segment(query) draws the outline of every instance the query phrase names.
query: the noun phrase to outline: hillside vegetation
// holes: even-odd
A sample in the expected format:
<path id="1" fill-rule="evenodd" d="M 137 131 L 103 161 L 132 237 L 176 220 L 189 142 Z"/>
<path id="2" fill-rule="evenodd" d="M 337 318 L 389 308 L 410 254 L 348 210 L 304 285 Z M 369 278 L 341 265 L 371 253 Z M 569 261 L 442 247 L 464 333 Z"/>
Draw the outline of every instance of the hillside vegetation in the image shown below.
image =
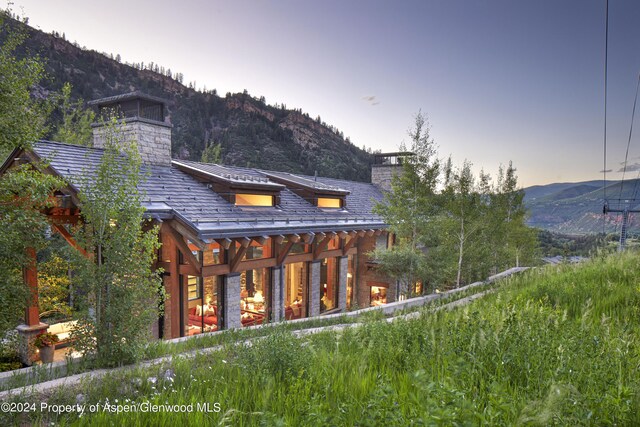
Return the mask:
<path id="1" fill-rule="evenodd" d="M 49 403 L 113 403 L 151 402 L 155 404 L 220 403 L 220 412 L 114 414 L 102 412 L 80 417 L 71 413 L 59 417 L 30 414 L 39 421 L 88 425 L 109 423 L 135 425 L 162 425 L 190 423 L 229 425 L 394 425 L 539 425 L 638 425 L 640 421 L 640 378 L 636 373 L 639 362 L 640 266 L 637 254 L 626 253 L 576 266 L 562 266 L 531 271 L 522 277 L 506 280 L 498 292 L 458 310 L 424 314 L 418 319 L 392 322 L 373 321 L 339 334 L 326 332 L 300 340 L 282 329 L 251 346 L 231 346 L 217 353 L 175 362 L 170 366 L 121 374 L 74 391 L 62 390 L 49 396 Z"/>
<path id="2" fill-rule="evenodd" d="M 312 175 L 316 172 L 322 176 L 362 181 L 370 180 L 371 153 L 357 147 L 339 130 L 325 123 L 320 117 L 312 118 L 300 109 L 288 109 L 285 104 L 269 105 L 263 97 L 253 97 L 246 92 L 219 96 L 216 90 L 196 90 L 193 81 L 187 85 L 182 83 L 183 75 L 152 63 L 125 64 L 119 61 L 119 55 L 113 57 L 72 44 L 59 34 L 47 34 L 27 26 L 28 38 L 18 51 L 21 56 L 38 56 L 43 60 L 48 76 L 37 89 L 37 96 L 47 97 L 53 92 L 60 92 L 65 81 L 72 84 L 72 98 L 87 101 L 137 90 L 169 100 L 170 119 L 174 127 L 172 145 L 173 157 L 183 159 L 200 160 L 204 149 L 213 144 L 222 144 L 222 162 L 226 164 L 303 173 Z M 10 25 L 24 25 L 12 19 Z M 7 34 L 0 32 L 0 44 Z"/>
<path id="3" fill-rule="evenodd" d="M 626 200 L 631 200 L 627 207 L 632 210 L 640 209 L 640 203 L 636 200 L 640 191 L 640 179 L 632 179 L 623 181 L 607 181 L 605 189 L 602 181 L 592 181 L 573 183 L 557 183 L 540 186 L 533 186 L 525 189 L 525 204 L 530 213 L 528 225 L 546 230 L 567 234 L 603 233 L 603 201 L 607 199 L 611 209 L 624 209 Z M 606 233 L 619 233 L 622 222 L 622 213 L 610 213 L 604 217 Z M 637 213 L 631 213 L 629 220 L 629 234 L 637 234 L 640 230 L 640 221 Z"/>

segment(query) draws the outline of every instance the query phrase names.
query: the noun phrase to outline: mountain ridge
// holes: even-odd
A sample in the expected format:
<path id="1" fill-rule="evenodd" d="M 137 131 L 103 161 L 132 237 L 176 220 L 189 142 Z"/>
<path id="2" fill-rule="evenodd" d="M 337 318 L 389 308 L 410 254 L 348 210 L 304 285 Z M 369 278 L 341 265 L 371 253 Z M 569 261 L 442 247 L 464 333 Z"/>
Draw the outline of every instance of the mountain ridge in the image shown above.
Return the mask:
<path id="1" fill-rule="evenodd" d="M 604 232 L 613 233 L 619 232 L 622 221 L 620 213 L 613 213 L 603 216 L 604 201 L 607 200 L 610 208 L 617 209 L 640 209 L 640 201 L 636 200 L 640 191 L 640 179 L 623 181 L 607 181 L 603 187 L 603 180 L 586 181 L 573 183 L 554 183 L 545 185 L 533 186 L 522 189 L 525 193 L 525 205 L 529 211 L 528 225 L 551 231 L 568 234 L 588 234 Z M 629 218 L 629 233 L 640 233 L 640 218 L 638 214 L 632 213 Z"/>
<path id="2" fill-rule="evenodd" d="M 204 149 L 211 144 L 221 144 L 222 163 L 238 166 L 252 167 L 313 175 L 317 173 L 323 176 L 360 181 L 370 181 L 370 167 L 372 163 L 372 153 L 356 146 L 337 129 L 321 121 L 320 117 L 313 119 L 299 109 L 287 109 L 285 105 L 275 106 L 266 104 L 264 97 L 256 98 L 245 92 L 219 96 L 215 90 L 201 91 L 181 83 L 182 75 L 160 67 L 156 64 L 138 65 L 141 69 L 121 62 L 95 50 L 87 50 L 60 37 L 58 33 L 48 34 L 7 17 L 10 26 L 21 26 L 28 36 L 17 55 L 37 55 L 44 60 L 48 77 L 36 92 L 46 97 L 60 90 L 66 81 L 72 84 L 72 98 L 88 101 L 138 90 L 168 100 L 168 115 L 173 125 L 172 148 L 173 156 L 178 159 L 199 160 Z"/>

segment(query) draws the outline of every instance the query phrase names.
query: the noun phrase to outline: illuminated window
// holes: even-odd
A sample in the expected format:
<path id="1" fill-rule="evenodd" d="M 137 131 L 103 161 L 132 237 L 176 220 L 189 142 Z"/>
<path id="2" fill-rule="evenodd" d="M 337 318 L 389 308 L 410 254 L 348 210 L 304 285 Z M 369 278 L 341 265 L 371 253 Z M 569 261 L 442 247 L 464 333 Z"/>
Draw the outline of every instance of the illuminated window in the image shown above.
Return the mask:
<path id="1" fill-rule="evenodd" d="M 387 302 L 387 289 L 384 287 L 375 286 L 371 286 L 371 291 L 370 295 L 371 301 L 370 306 L 376 306 L 388 303 Z"/>
<path id="2" fill-rule="evenodd" d="M 320 312 L 324 312 L 329 310 L 334 309 L 338 306 L 338 290 L 339 278 L 337 258 L 325 258 L 320 265 L 320 281 L 321 285 L 320 300 Z"/>
<path id="3" fill-rule="evenodd" d="M 235 204 L 238 206 L 273 206 L 273 201 L 274 197 L 270 195 L 246 194 L 236 194 L 235 199 Z"/>
<path id="4" fill-rule="evenodd" d="M 188 292 L 188 296 L 189 300 L 200 299 L 202 294 L 201 291 L 201 287 L 199 282 L 199 278 L 195 276 L 187 276 Z"/>
<path id="5" fill-rule="evenodd" d="M 335 198 L 319 197 L 317 202 L 317 206 L 323 208 L 341 208 L 341 199 L 339 198 Z"/>

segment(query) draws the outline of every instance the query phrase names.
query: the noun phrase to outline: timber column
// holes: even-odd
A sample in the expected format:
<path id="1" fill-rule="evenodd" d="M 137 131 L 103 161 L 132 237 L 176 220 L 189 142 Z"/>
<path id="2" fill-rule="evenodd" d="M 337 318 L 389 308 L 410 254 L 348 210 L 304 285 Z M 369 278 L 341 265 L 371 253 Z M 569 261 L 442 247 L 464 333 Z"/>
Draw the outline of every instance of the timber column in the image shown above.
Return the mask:
<path id="1" fill-rule="evenodd" d="M 37 267 L 36 252 L 34 248 L 27 248 L 27 255 L 30 263 L 23 270 L 24 281 L 29 291 L 29 300 L 25 312 L 25 324 L 21 324 L 16 328 L 20 336 L 19 349 L 20 358 L 23 363 L 30 366 L 34 361 L 38 359 L 38 355 L 35 350 L 34 343 L 35 338 L 47 329 L 48 325 L 39 321 L 38 294 Z"/>

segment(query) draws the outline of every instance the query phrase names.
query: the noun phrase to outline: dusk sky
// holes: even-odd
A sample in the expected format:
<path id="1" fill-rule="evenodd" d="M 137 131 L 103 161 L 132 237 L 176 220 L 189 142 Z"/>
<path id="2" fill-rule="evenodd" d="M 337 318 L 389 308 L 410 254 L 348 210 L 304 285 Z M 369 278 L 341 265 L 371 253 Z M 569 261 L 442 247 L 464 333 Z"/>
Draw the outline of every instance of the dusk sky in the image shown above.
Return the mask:
<path id="1" fill-rule="evenodd" d="M 14 0 L 13 11 L 29 17 L 31 25 L 48 32 L 56 30 L 89 49 L 121 55 L 123 62 L 154 62 L 184 75 L 184 82 L 196 81 L 198 88 L 217 89 L 218 93 L 249 91 L 253 96 L 265 96 L 268 103 L 284 103 L 290 108 L 299 108 L 337 127 L 357 145 L 393 152 L 406 137 L 415 113 L 421 109 L 429 118 L 441 158 L 451 154 L 457 164 L 465 159 L 495 176 L 498 165 L 514 161 L 522 186 L 555 182 L 602 179 L 603 155 L 603 87 L 605 0 L 367 1 L 330 0 L 316 1 L 112 1 L 107 2 Z M 610 0 L 608 169 L 614 170 L 606 178 L 619 178 L 627 142 L 640 63 L 640 2 L 632 0 Z M 632 171 L 626 176 L 635 178 L 640 168 L 640 138 L 634 135 L 629 156 Z"/>

